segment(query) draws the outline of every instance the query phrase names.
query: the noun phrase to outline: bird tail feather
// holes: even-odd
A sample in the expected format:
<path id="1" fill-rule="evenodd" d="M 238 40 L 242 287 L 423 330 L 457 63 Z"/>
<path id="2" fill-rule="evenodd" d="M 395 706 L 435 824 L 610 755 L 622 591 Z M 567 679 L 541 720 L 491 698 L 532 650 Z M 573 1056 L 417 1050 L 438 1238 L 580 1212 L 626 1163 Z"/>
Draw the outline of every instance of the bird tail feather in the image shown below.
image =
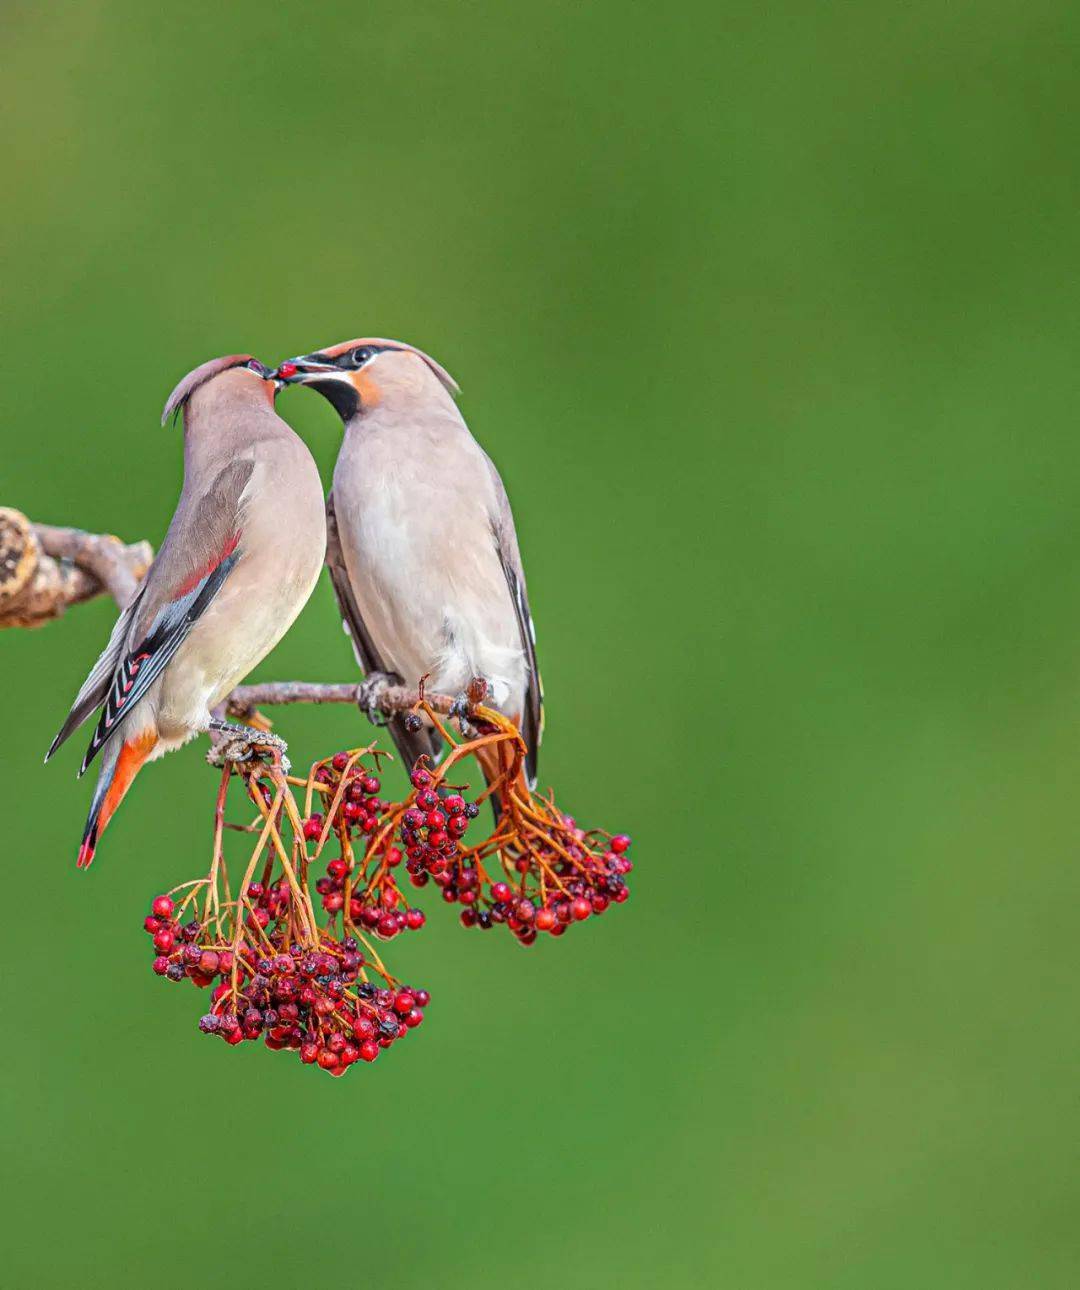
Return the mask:
<path id="1" fill-rule="evenodd" d="M 151 728 L 125 741 L 113 740 L 105 749 L 102 764 L 77 859 L 77 867 L 84 870 L 92 863 L 99 837 L 122 800 L 136 775 L 151 753 L 157 741 L 157 732 Z"/>

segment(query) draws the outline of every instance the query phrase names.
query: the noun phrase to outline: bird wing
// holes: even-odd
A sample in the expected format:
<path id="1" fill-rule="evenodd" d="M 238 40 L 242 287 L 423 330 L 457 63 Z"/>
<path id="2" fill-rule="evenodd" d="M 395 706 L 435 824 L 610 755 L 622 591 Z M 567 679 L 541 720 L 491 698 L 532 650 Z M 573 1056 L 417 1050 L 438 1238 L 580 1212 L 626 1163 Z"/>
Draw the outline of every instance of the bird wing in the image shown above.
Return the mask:
<path id="1" fill-rule="evenodd" d="M 525 709 L 522 715 L 522 733 L 527 746 L 525 766 L 530 788 L 535 788 L 537 778 L 539 749 L 544 727 L 543 689 L 537 659 L 535 630 L 528 600 L 523 567 L 508 495 L 495 465 L 485 452 L 485 458 L 495 487 L 496 509 L 491 519 L 499 556 L 503 568 L 518 624 L 523 649 L 525 653 L 528 675 Z"/>
<path id="2" fill-rule="evenodd" d="M 332 491 L 327 499 L 327 547 L 326 562 L 346 632 L 352 641 L 355 656 L 365 675 L 374 673 L 395 674 L 382 660 L 363 618 L 353 592 L 341 544 Z M 442 749 L 442 739 L 434 730 L 426 727 L 414 732 L 405 728 L 404 715 L 390 717 L 387 727 L 408 773 L 421 755 L 427 755 L 434 764 Z"/>
<path id="3" fill-rule="evenodd" d="M 160 608 L 147 635 L 125 654 L 115 672 L 98 722 L 79 771 L 81 777 L 102 747 L 111 739 L 189 634 L 193 625 L 205 611 L 237 562 L 239 555 L 235 546 L 224 554 L 215 567 L 197 581 L 192 588 Z"/>
<path id="4" fill-rule="evenodd" d="M 46 762 L 76 729 L 80 727 L 105 700 L 124 652 L 125 644 L 145 590 L 145 581 L 131 603 L 122 611 L 113 628 L 108 642 L 79 691 L 68 715 L 46 753 Z"/>
<path id="5" fill-rule="evenodd" d="M 70 712 L 49 750 L 49 757 L 98 706 L 105 705 L 80 770 L 80 776 L 167 664 L 221 587 L 239 557 L 242 498 L 255 464 L 249 459 L 233 460 L 215 474 L 197 499 L 190 498 L 186 484 L 167 534 L 132 604 L 120 615 L 107 645 L 78 694 Z"/>

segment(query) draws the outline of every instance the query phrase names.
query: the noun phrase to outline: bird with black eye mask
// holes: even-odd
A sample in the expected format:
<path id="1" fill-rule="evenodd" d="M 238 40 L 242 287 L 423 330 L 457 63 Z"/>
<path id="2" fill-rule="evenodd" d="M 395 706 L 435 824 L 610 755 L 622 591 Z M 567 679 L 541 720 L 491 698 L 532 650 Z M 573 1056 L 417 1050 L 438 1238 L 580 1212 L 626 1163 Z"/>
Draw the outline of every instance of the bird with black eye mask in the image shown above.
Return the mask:
<path id="1" fill-rule="evenodd" d="M 487 680 L 491 703 L 518 724 L 528 748 L 525 770 L 530 788 L 535 785 L 543 709 L 534 633 L 515 527 L 505 488 L 493 463 L 473 437 L 453 400 L 459 389 L 447 371 L 426 353 L 401 342 L 373 337 L 345 342 L 282 362 L 272 375 L 283 382 L 313 387 L 333 405 L 345 427 L 328 504 L 328 564 L 346 626 L 367 679 L 365 693 L 373 721 L 377 691 L 388 677 L 413 685 L 426 675 L 431 691 L 462 695 L 473 676 Z M 400 715 L 388 723 L 397 747 L 409 767 L 421 753 L 437 758 L 441 743 L 432 727 L 410 731 Z M 501 770 L 496 758 L 480 758 L 489 783 Z"/>

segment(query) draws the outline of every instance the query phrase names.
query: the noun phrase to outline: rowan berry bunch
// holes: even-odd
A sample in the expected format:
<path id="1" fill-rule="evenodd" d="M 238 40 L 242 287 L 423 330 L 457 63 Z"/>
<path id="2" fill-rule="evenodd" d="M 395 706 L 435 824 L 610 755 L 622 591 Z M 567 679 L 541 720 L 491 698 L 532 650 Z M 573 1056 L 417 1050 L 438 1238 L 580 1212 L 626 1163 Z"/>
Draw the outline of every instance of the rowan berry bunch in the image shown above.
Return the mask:
<path id="1" fill-rule="evenodd" d="M 198 1024 L 203 1033 L 218 1035 L 231 1045 L 262 1039 L 269 1049 L 298 1051 L 301 1060 L 339 1076 L 357 1061 L 371 1062 L 422 1022 L 429 992 L 404 986 L 389 974 L 378 954 L 334 896 L 347 889 L 352 857 L 332 860 L 316 886 L 329 919 L 320 926 L 308 890 L 312 814 L 302 819 L 280 765 L 238 770 L 261 818 L 243 831 L 258 831 L 258 840 L 234 900 L 223 846 L 225 805 L 231 768 L 224 769 L 215 818 L 215 847 L 210 875 L 156 898 L 143 926 L 153 939 L 155 973 L 175 982 L 186 980 L 211 991 L 209 1008 Z M 352 832 L 380 814 L 377 779 L 364 773 L 316 778 L 324 765 L 318 763 L 308 781 L 291 781 L 332 797 L 328 816 L 347 845 Z M 363 752 L 344 755 L 350 772 L 362 762 Z M 362 923 L 364 901 L 349 899 Z M 292 847 L 287 849 L 281 836 L 291 824 Z M 330 834 L 319 826 L 318 851 Z M 346 794 L 355 785 L 360 791 L 352 798 Z M 363 811 L 342 809 L 355 804 Z"/>
<path id="2" fill-rule="evenodd" d="M 526 748 L 516 726 L 501 714 L 478 705 L 470 716 L 473 737 L 459 742 L 427 703 L 419 704 L 451 749 L 436 769 L 420 761 L 412 774 L 413 794 L 402 815 L 402 841 L 408 856 L 440 887 L 444 901 L 463 905 L 459 919 L 464 927 L 506 926 L 524 946 L 534 943 L 541 932 L 561 937 L 569 926 L 600 914 L 630 898 L 626 877 L 632 869 L 629 836 L 584 829 L 558 807 L 552 797 L 540 797 L 529 791 L 523 771 Z M 455 764 L 468 755 L 482 755 L 488 787 L 465 812 L 476 813 L 482 800 L 492 797 L 498 808 L 494 832 L 473 846 L 461 846 L 448 830 L 465 800 L 458 793 L 447 795 L 446 776 Z M 463 835 L 467 820 L 462 820 L 458 836 Z"/>
<path id="3" fill-rule="evenodd" d="M 424 926 L 425 915 L 407 901 L 398 879 L 403 869 L 413 887 L 437 886 L 446 903 L 459 904 L 465 927 L 505 926 L 525 946 L 601 914 L 627 900 L 630 838 L 582 828 L 553 801 L 530 792 L 523 773 L 525 746 L 513 722 L 474 701 L 468 715 L 469 735 L 457 740 L 422 694 L 409 720 L 432 722 L 449 748 L 437 766 L 421 758 L 411 770 L 410 791 L 401 803 L 381 797 L 380 752 L 372 747 L 340 752 L 313 765 L 306 780 L 288 776 L 276 752 L 269 760 L 225 765 L 217 799 L 210 874 L 156 898 L 144 925 L 153 942 L 155 973 L 175 982 L 186 980 L 210 992 L 210 1006 L 198 1025 L 232 1045 L 261 1039 L 269 1049 L 297 1051 L 302 1061 L 340 1075 L 358 1061 L 370 1061 L 422 1023 L 429 993 L 402 985 L 385 966 L 375 945 Z M 226 828 L 258 836 L 234 895 L 224 844 Z M 225 805 L 232 776 L 240 780 L 257 816 L 251 825 L 225 825 Z M 461 762 L 470 756 L 479 761 L 486 785 L 471 801 L 458 778 Z M 493 831 L 473 844 L 466 837 L 489 797 L 498 806 Z M 302 808 L 293 794 L 303 789 Z"/>
<path id="4" fill-rule="evenodd" d="M 622 904 L 630 897 L 624 876 L 633 868 L 627 852 L 631 840 L 625 835 L 584 834 L 569 817 L 564 817 L 565 846 L 557 850 L 540 845 L 511 859 L 515 872 L 492 880 L 477 849 L 434 880 L 441 886 L 444 901 L 463 905 L 459 920 L 464 928 L 477 927 L 484 930 L 504 924 L 524 946 L 534 943 L 539 932 L 559 937 L 572 925 L 603 913 L 614 904 Z M 515 857 L 512 847 L 502 848 L 508 857 Z"/>
<path id="5" fill-rule="evenodd" d="M 459 854 L 462 840 L 472 820 L 478 816 L 480 808 L 475 802 L 466 802 L 460 791 L 448 791 L 444 785 L 439 792 L 435 786 L 435 778 L 422 758 L 411 773 L 410 779 L 413 789 L 411 801 L 401 815 L 400 834 L 407 858 L 407 870 L 414 879 L 424 874 L 435 876 L 445 872 Z"/>
<path id="6" fill-rule="evenodd" d="M 181 925 L 174 915 L 176 905 L 170 896 L 158 896 L 144 925 L 154 940 L 154 972 L 176 982 L 189 978 L 197 987 L 212 988 L 210 1010 L 198 1021 L 201 1032 L 217 1035 L 231 1045 L 263 1039 L 268 1048 L 297 1050 L 303 1063 L 314 1063 L 337 1076 L 358 1060 L 370 1062 L 421 1023 L 430 997 L 427 991 L 401 986 L 378 985 L 366 977 L 366 958 L 356 939 L 324 937 L 318 950 L 305 949 L 299 942 L 279 943 L 281 928 L 273 927 L 261 954 L 249 943 L 234 951 L 205 936 L 202 924 L 195 918 Z"/>

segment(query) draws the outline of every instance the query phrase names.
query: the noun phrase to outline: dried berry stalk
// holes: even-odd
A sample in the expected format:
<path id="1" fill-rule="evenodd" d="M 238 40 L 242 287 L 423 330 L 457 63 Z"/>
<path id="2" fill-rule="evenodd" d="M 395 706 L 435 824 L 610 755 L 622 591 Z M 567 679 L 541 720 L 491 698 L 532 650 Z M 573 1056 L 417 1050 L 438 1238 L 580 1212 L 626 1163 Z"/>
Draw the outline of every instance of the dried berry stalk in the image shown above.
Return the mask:
<path id="1" fill-rule="evenodd" d="M 513 722 L 477 701 L 468 713 L 469 736 L 457 737 L 421 689 L 408 720 L 432 722 L 447 744 L 446 756 L 433 768 L 423 758 L 412 768 L 410 792 L 401 803 L 381 798 L 380 765 L 386 754 L 371 746 L 337 753 L 313 764 L 306 779 L 286 775 L 276 748 L 269 759 L 225 767 L 216 799 L 210 874 L 157 899 L 146 925 L 158 954 L 153 967 L 160 975 L 213 988 L 212 1007 L 199 1026 L 233 1044 L 264 1035 L 268 1047 L 293 1049 L 337 1076 L 361 1058 L 369 1061 L 421 1023 L 429 995 L 403 986 L 389 973 L 375 945 L 424 926 L 424 912 L 409 905 L 398 880 L 403 867 L 414 887 L 437 885 L 446 903 L 461 903 L 464 926 L 507 926 L 522 944 L 531 945 L 542 931 L 558 937 L 569 927 L 628 899 L 625 877 L 631 868 L 628 837 L 580 829 L 552 800 L 530 794 L 520 773 L 526 748 Z M 234 896 L 225 854 L 225 832 L 239 827 L 256 838 Z M 236 827 L 225 820 L 228 784 L 235 773 L 257 811 L 254 823 Z M 501 771 L 473 800 L 466 800 L 465 762 L 480 753 Z M 490 796 L 498 803 L 498 823 L 488 836 L 470 847 L 464 838 Z"/>

